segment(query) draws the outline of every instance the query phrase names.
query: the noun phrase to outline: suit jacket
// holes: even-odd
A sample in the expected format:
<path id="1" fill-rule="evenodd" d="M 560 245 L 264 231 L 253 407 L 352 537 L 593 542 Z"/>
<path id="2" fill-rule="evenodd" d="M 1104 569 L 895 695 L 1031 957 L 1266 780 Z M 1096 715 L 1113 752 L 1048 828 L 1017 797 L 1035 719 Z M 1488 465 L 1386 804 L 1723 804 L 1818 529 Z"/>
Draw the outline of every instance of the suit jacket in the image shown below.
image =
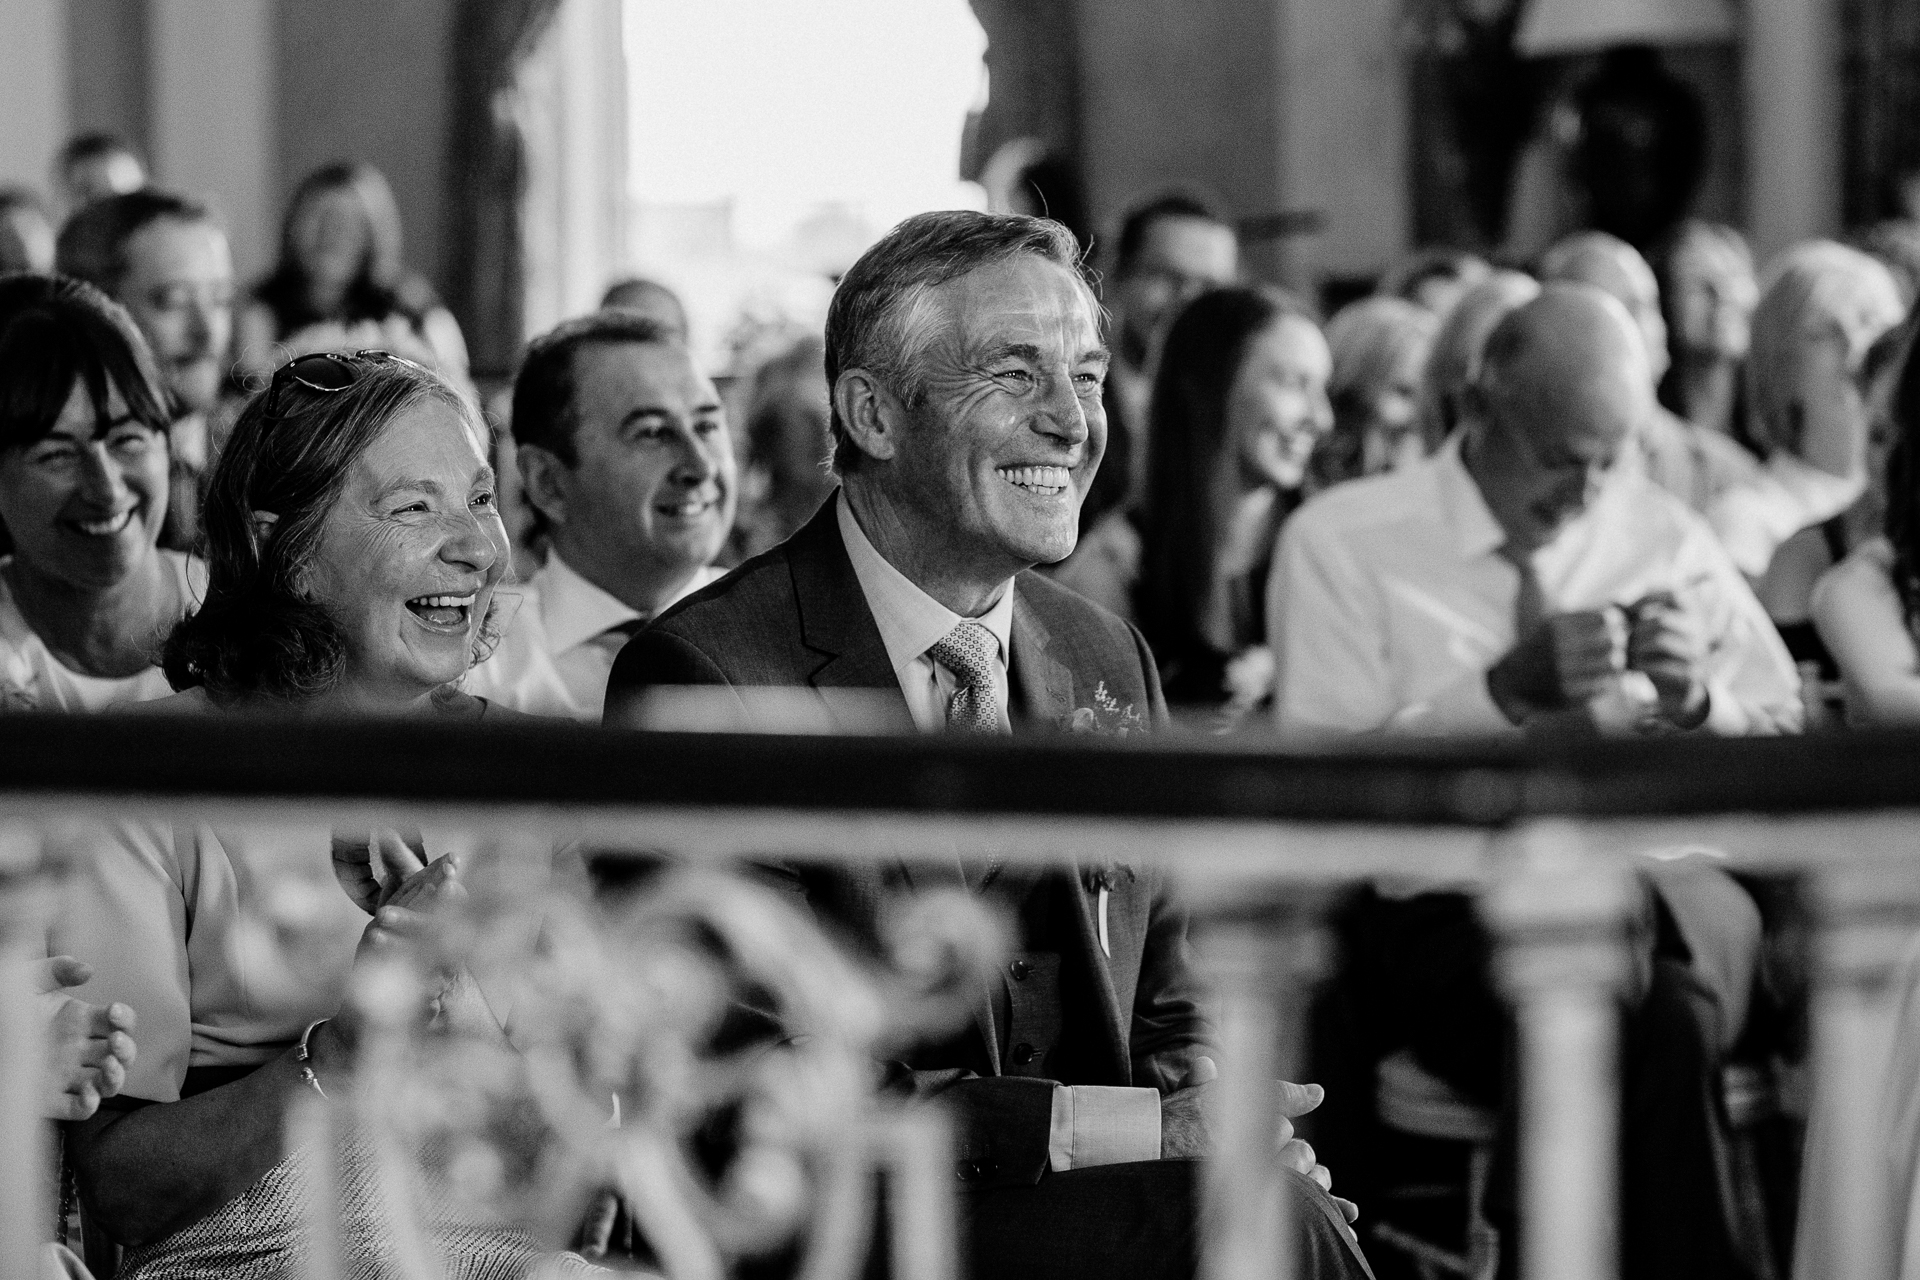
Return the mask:
<path id="1" fill-rule="evenodd" d="M 844 546 L 831 499 L 799 533 L 666 612 L 622 649 L 610 676 L 605 721 L 609 725 L 633 724 L 640 694 L 661 685 L 784 686 L 891 691 L 906 711 L 893 666 Z M 1158 869 L 1121 869 L 1106 877 L 1109 956 L 1098 946 L 1098 886 L 1075 866 L 1056 873 L 1072 904 L 1073 934 L 1062 963 L 1078 965 L 1084 988 L 1096 992 L 1095 1043 L 1074 1046 L 1092 1077 L 1063 1083 L 1152 1087 L 1168 1093 L 1185 1081 L 1192 1058 L 1209 1051 L 1187 939 L 1187 918 Z M 1017 732 L 1059 730 L 1104 687 L 1106 696 L 1162 725 L 1166 714 L 1154 660 L 1136 629 L 1031 570 L 1016 577 L 1009 666 L 1010 712 Z M 999 1047 L 984 998 L 972 1033 L 937 1053 L 890 1065 L 895 1084 L 918 1094 L 943 1093 L 959 1106 L 960 1176 L 980 1186 L 1035 1183 L 1047 1167 L 1052 1082 L 1000 1076 Z M 960 882 L 959 865 L 867 864 L 847 867 L 780 865 L 764 869 L 773 883 L 802 897 L 813 914 L 859 947 L 878 947 L 877 922 L 890 896 Z"/>

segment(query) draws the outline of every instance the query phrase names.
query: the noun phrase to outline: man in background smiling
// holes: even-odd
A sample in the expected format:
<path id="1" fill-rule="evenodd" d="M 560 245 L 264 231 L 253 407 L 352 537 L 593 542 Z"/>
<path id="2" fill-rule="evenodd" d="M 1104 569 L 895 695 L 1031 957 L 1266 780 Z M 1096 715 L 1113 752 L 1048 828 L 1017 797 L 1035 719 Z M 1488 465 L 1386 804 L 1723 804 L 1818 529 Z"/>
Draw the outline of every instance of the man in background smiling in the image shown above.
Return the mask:
<path id="1" fill-rule="evenodd" d="M 509 613 L 499 646 L 465 681 L 465 690 L 524 712 L 598 721 L 614 656 L 644 623 L 682 597 L 721 576 L 711 565 L 732 527 L 736 492 L 736 464 L 724 411 L 712 382 L 700 373 L 680 335 L 645 316 L 615 310 L 564 323 L 531 344 L 515 383 L 511 423 L 525 496 L 538 513 L 550 546 L 545 564 L 505 607 Z"/>

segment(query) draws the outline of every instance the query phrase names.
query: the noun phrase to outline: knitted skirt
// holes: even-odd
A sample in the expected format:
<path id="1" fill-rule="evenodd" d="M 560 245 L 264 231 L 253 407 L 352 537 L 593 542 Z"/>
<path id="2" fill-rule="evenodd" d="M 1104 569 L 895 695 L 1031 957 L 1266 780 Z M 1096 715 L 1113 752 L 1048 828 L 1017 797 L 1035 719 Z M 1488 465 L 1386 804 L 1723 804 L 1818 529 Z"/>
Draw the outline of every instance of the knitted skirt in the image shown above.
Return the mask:
<path id="1" fill-rule="evenodd" d="M 407 1273 L 369 1145 L 351 1137 L 339 1144 L 336 1187 L 337 1225 L 333 1244 L 342 1280 L 543 1280 L 608 1274 L 575 1255 L 544 1250 L 528 1232 L 460 1211 L 448 1197 L 430 1192 L 419 1195 L 417 1218 L 432 1256 L 426 1276 Z M 236 1280 L 307 1280 L 315 1257 L 309 1207 L 317 1163 L 310 1150 L 297 1148 L 243 1193 L 204 1219 L 152 1244 L 126 1251 L 118 1280 L 194 1280 L 214 1276 Z"/>

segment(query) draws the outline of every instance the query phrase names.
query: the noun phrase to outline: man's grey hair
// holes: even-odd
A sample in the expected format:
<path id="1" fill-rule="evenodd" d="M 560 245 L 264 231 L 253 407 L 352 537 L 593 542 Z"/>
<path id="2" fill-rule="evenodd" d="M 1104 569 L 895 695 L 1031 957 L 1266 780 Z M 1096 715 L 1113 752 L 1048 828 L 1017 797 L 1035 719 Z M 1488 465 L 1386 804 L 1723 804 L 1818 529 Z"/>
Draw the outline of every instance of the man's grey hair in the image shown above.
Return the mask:
<path id="1" fill-rule="evenodd" d="M 1096 314 L 1099 308 L 1080 273 L 1081 250 L 1071 231 L 1058 221 L 1030 216 L 947 210 L 916 215 L 901 222 L 860 257 L 841 280 L 830 304 L 825 327 L 825 374 L 831 391 L 843 370 L 865 369 L 912 409 L 924 402 L 926 392 L 919 365 L 928 345 L 938 336 L 926 316 L 932 290 L 979 268 L 1029 253 L 1072 272 Z M 835 402 L 831 410 L 832 468 L 842 476 L 859 466 L 861 457 Z"/>

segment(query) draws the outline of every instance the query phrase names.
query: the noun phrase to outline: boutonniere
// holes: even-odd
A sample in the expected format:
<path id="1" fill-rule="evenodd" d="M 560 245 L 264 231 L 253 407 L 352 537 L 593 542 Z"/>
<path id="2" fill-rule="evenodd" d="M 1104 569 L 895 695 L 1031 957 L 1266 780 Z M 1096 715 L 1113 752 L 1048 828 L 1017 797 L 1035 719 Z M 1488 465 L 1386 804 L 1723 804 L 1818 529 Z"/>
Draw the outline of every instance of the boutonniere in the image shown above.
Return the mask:
<path id="1" fill-rule="evenodd" d="M 1101 680 L 1094 691 L 1093 706 L 1079 708 L 1061 720 L 1061 727 L 1071 732 L 1123 737 L 1131 733 L 1145 733 L 1148 727 L 1146 717 L 1137 711 L 1133 703 L 1122 706 Z"/>

